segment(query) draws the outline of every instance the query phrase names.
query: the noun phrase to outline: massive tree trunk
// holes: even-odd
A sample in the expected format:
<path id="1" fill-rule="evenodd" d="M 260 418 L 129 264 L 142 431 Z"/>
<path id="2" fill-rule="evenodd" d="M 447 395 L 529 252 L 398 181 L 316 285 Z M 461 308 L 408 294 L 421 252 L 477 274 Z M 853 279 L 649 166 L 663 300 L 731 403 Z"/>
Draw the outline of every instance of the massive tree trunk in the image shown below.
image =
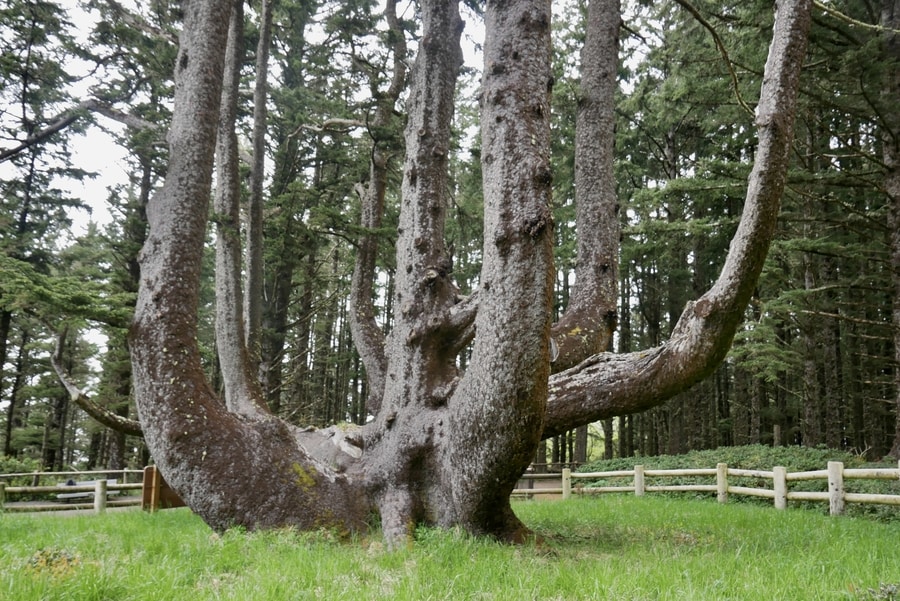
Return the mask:
<path id="1" fill-rule="evenodd" d="M 375 485 L 386 536 L 391 540 L 408 536 L 415 522 L 430 519 L 444 525 L 461 524 L 472 531 L 513 537 L 521 528 L 509 507 L 509 492 L 533 456 L 539 437 L 549 359 L 547 354 L 550 310 L 549 125 L 548 99 L 550 3 L 526 1 L 487 6 L 485 60 L 482 131 L 485 190 L 485 244 L 476 337 L 470 368 L 461 381 L 454 359 L 469 337 L 470 311 L 460 309 L 442 234 L 448 201 L 448 168 L 455 84 L 462 57 L 458 42 L 463 27 L 455 3 L 427 3 L 422 6 L 424 34 L 411 76 L 402 198 L 398 235 L 394 327 L 386 343 L 387 366 L 382 406 L 367 439 L 368 471 Z"/>
<path id="2" fill-rule="evenodd" d="M 486 9 L 485 65 L 482 92 L 482 168 L 484 180 L 484 245 L 475 339 L 469 368 L 449 402 L 451 435 L 448 458 L 442 467 L 452 488 L 452 511 L 445 511 L 444 522 L 460 523 L 470 531 L 494 533 L 514 539 L 522 530 L 509 505 L 509 492 L 536 452 L 543 424 L 549 372 L 549 337 L 552 313 L 553 265 L 552 261 L 551 174 L 549 162 L 550 16 L 550 1 L 526 0 L 517 2 L 489 2 Z"/>
<path id="3" fill-rule="evenodd" d="M 170 164 L 166 183 L 147 208 L 151 232 L 142 254 L 141 286 L 131 335 L 136 397 L 147 444 L 165 477 L 195 511 L 215 528 L 276 526 L 364 528 L 373 506 L 380 511 L 385 536 L 394 543 L 408 539 L 417 523 L 459 526 L 470 532 L 519 541 L 526 532 L 511 510 L 508 496 L 542 439 L 597 419 L 652 407 L 708 374 L 724 356 L 753 289 L 773 231 L 786 170 L 796 93 L 809 19 L 810 0 L 784 1 L 780 9 L 759 109 L 760 143 L 742 220 L 720 278 L 709 292 L 686 308 L 669 342 L 645 353 L 596 354 L 551 378 L 550 351 L 552 266 L 549 162 L 550 0 L 511 0 L 487 3 L 484 81 L 482 88 L 482 161 L 485 211 L 483 265 L 478 292 L 463 300 L 450 278 L 450 261 L 442 237 L 448 201 L 448 171 L 454 91 L 461 58 L 459 39 L 462 27 L 456 2 L 421 2 L 422 35 L 411 79 L 396 257 L 393 328 L 384 343 L 384 385 L 371 393 L 380 400 L 380 411 L 361 431 L 299 430 L 263 412 L 230 410 L 212 393 L 201 369 L 196 335 L 199 279 L 219 111 L 229 0 L 185 3 L 185 24 L 177 63 L 175 113 L 169 134 Z M 471 356 L 463 373 L 456 357 L 470 343 Z M 599 318 L 608 322 L 612 303 Z"/>

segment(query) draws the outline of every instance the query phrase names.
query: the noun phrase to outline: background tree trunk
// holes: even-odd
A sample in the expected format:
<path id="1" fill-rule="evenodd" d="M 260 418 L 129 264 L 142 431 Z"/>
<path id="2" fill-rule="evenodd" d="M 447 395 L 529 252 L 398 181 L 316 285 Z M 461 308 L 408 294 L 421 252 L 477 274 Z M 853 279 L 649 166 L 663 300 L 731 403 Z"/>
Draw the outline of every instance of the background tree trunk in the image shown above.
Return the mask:
<path id="1" fill-rule="evenodd" d="M 259 38 L 256 49 L 252 142 L 253 152 L 250 176 L 250 189 L 247 216 L 246 241 L 246 280 L 243 311 L 246 338 L 245 342 L 251 362 L 250 367 L 253 372 L 259 372 L 261 352 L 262 313 L 264 282 L 263 243 L 263 188 L 265 176 L 269 54 L 273 17 L 273 0 L 261 0 Z"/>
<path id="2" fill-rule="evenodd" d="M 900 118 L 896 110 L 886 113 L 885 131 L 883 135 L 885 174 L 885 190 L 889 207 L 889 237 L 891 276 L 893 287 L 892 320 L 893 332 L 894 363 L 893 367 L 895 435 L 890 455 L 900 459 Z M 884 94 L 889 106 L 900 96 L 900 36 L 897 32 L 900 27 L 900 3 L 896 0 L 883 0 L 882 13 L 882 23 L 885 28 L 885 55 L 889 65 L 885 85 Z"/>

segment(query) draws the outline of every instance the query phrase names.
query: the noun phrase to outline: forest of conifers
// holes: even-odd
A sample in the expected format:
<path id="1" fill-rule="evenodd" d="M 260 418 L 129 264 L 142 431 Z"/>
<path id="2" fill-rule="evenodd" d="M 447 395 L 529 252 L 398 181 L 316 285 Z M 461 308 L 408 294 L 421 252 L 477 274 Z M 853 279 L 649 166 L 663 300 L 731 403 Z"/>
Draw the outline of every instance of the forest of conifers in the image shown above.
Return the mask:
<path id="1" fill-rule="evenodd" d="M 101 426 L 78 407 L 50 364 L 53 354 L 92 400 L 121 416 L 135 418 L 126 335 L 138 282 L 138 253 L 146 235 L 146 204 L 167 173 L 165 135 L 170 115 L 181 3 L 163 0 L 132 4 L 98 0 L 81 3 L 9 0 L 0 11 L 0 182 L 0 425 L 0 454 L 49 469 L 138 466 L 149 460 L 140 438 Z M 897 1 L 838 0 L 824 2 L 815 10 L 796 123 L 793 156 L 777 234 L 759 284 L 728 358 L 713 376 L 654 410 L 615 419 L 550 440 L 538 462 L 584 461 L 590 439 L 595 455 L 667 454 L 748 443 L 822 445 L 883 457 L 900 437 L 897 349 L 900 320 L 900 244 L 896 232 L 896 157 L 887 157 L 882 142 L 899 135 L 896 56 Z M 245 164 L 246 197 L 260 194 L 264 229 L 262 293 L 246 297 L 261 313 L 262 329 L 254 351 L 269 408 L 295 424 L 321 426 L 345 421 L 365 423 L 366 378 L 348 326 L 348 296 L 360 225 L 359 193 L 369 177 L 374 146 L 387 167 L 386 220 L 376 233 L 382 241 L 375 290 L 381 327 L 390 330 L 393 247 L 402 155 L 403 97 L 385 110 L 396 40 L 384 21 L 378 1 L 272 0 L 264 170 Z M 624 1 L 616 143 L 616 179 L 622 227 L 618 327 L 611 351 L 626 352 L 663 344 L 687 302 L 708 288 L 718 274 L 742 208 L 753 153 L 755 104 L 772 27 L 772 1 L 702 0 L 654 3 Z M 554 2 L 553 172 L 557 309 L 564 310 L 573 280 L 575 251 L 573 147 L 584 2 Z M 464 293 L 477 286 L 482 240 L 479 136 L 479 2 L 466 2 L 464 42 L 468 52 L 457 100 L 449 228 L 456 283 Z M 125 151 L 128 180 L 111 182 L 106 198 L 79 198 L 71 182 L 107 174 L 86 172 L 78 165 L 88 132 L 105 130 Z M 260 121 L 252 103 L 259 58 L 259 0 L 248 2 L 240 120 L 247 148 Z M 218 382 L 213 323 L 212 232 L 200 331 L 208 373 Z M 399 5 L 410 57 L 417 42 L 413 1 Z M 88 209 L 111 216 L 75 237 L 69 229 Z"/>

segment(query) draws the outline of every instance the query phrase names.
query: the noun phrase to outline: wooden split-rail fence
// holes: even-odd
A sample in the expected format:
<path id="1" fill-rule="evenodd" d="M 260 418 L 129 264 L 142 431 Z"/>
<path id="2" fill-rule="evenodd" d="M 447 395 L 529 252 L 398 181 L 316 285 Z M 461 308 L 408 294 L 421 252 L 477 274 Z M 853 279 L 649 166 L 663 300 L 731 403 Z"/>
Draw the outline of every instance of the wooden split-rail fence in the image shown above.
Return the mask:
<path id="1" fill-rule="evenodd" d="M 141 470 L 109 470 L 86 472 L 35 472 L 0 475 L 0 512 L 35 512 L 91 510 L 95 513 L 103 513 L 110 507 L 139 506 L 147 511 L 184 506 L 183 502 L 163 479 L 155 466 L 149 466 Z M 32 484 L 25 486 L 8 485 L 8 481 L 14 479 L 20 480 L 28 478 Z M 31 498 L 37 497 L 42 500 L 20 501 L 13 500 L 24 496 Z"/>
<path id="2" fill-rule="evenodd" d="M 783 467 L 774 467 L 771 471 L 733 468 L 722 462 L 714 468 L 686 469 L 646 469 L 641 465 L 636 465 L 633 470 L 594 472 L 575 472 L 564 468 L 561 474 L 524 474 L 513 496 L 525 496 L 556 495 L 568 500 L 574 493 L 583 495 L 621 492 L 634 493 L 637 497 L 649 492 L 700 492 L 715 493 L 720 504 L 727 502 L 729 495 L 742 495 L 772 499 L 776 509 L 786 509 L 788 501 L 809 501 L 828 502 L 831 515 L 843 514 L 846 503 L 862 503 L 900 506 L 900 495 L 858 493 L 846 491 L 844 483 L 849 480 L 874 479 L 900 480 L 900 461 L 897 468 L 845 468 L 842 462 L 828 462 L 827 469 L 801 472 L 789 472 Z M 710 478 L 712 484 L 648 484 L 646 479 L 681 478 L 686 477 Z M 790 483 L 810 480 L 827 480 L 827 491 L 790 491 Z M 750 487 L 730 484 L 739 478 L 749 478 L 771 482 L 767 487 Z M 625 485 L 600 485 L 584 486 L 581 481 L 630 479 L 632 483 Z"/>
<path id="3" fill-rule="evenodd" d="M 801 472 L 788 472 L 784 467 L 774 467 L 771 471 L 731 468 L 722 462 L 714 468 L 688 469 L 647 469 L 637 464 L 633 470 L 594 472 L 574 472 L 566 467 L 561 473 L 523 474 L 519 487 L 512 492 L 514 496 L 539 497 L 553 496 L 568 499 L 574 494 L 632 493 L 637 496 L 655 492 L 700 492 L 715 493 L 720 504 L 727 502 L 729 495 L 743 495 L 772 499 L 776 508 L 785 509 L 789 501 L 812 501 L 827 502 L 832 515 L 843 514 L 846 503 L 862 503 L 900 506 L 900 495 L 857 493 L 845 490 L 845 482 L 849 480 L 872 479 L 900 480 L 900 461 L 897 468 L 845 468 L 841 462 L 829 462 L 827 469 Z M 102 513 L 110 506 L 140 506 L 147 511 L 184 506 L 183 502 L 165 482 L 154 465 L 142 470 L 109 470 L 97 472 L 40 472 L 0 475 L 0 511 L 19 512 L 86 510 Z M 827 480 L 827 491 L 790 491 L 790 483 L 811 480 Z M 711 484 L 648 484 L 647 480 L 685 477 L 710 478 Z M 42 495 L 56 499 L 46 502 L 11 502 L 15 495 Z M 748 478 L 772 482 L 770 486 L 754 487 L 732 484 L 735 480 Z M 631 484 L 583 486 L 583 481 L 627 479 Z M 57 482 L 51 485 L 40 485 L 41 479 L 91 478 L 95 480 L 82 480 L 74 485 Z M 32 486 L 10 486 L 5 481 L 14 478 L 31 477 Z M 117 495 L 140 489 L 140 496 L 127 494 Z M 137 474 L 141 475 L 140 482 L 130 482 Z"/>

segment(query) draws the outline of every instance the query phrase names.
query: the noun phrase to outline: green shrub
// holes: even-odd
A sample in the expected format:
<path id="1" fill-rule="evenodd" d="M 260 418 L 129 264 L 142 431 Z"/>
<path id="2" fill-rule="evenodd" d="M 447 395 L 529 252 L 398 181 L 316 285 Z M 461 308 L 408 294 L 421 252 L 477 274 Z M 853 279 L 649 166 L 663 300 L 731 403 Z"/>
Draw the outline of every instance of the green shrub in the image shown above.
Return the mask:
<path id="1" fill-rule="evenodd" d="M 40 471 L 40 462 L 35 459 L 20 459 L 8 456 L 0 455 L 0 475 L 6 474 L 21 473 Z M 32 478 L 28 476 L 23 476 L 15 478 L 4 478 L 3 481 L 9 486 L 30 486 L 32 482 Z"/>

